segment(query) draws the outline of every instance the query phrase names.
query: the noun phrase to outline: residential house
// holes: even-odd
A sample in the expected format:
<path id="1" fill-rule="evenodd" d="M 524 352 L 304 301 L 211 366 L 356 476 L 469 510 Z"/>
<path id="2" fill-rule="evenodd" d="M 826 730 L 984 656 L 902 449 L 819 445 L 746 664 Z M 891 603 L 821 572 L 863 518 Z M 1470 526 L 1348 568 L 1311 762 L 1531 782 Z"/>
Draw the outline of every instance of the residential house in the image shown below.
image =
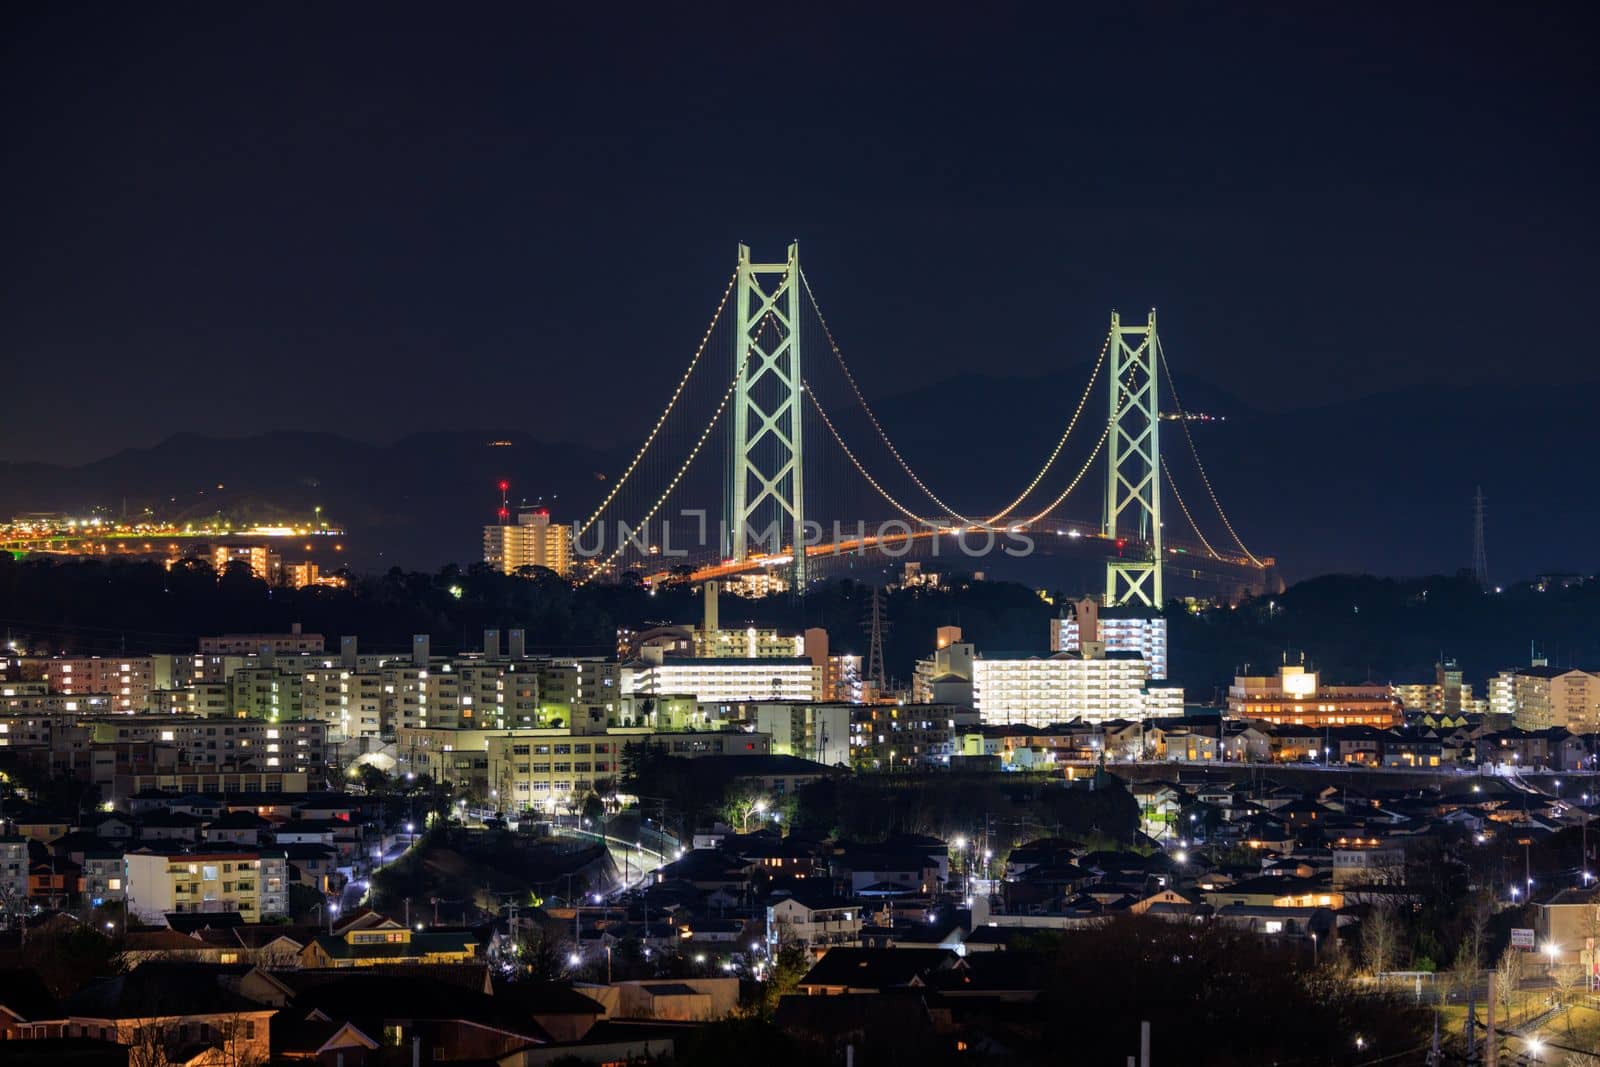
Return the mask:
<path id="1" fill-rule="evenodd" d="M 856 943 L 859 939 L 862 922 L 861 908 L 849 900 L 833 896 L 820 886 L 814 888 L 810 886 L 789 891 L 786 895 L 774 898 L 767 906 L 767 938 L 770 954 L 775 955 L 780 946 L 787 943 L 801 943 L 816 950 L 835 945 Z"/>

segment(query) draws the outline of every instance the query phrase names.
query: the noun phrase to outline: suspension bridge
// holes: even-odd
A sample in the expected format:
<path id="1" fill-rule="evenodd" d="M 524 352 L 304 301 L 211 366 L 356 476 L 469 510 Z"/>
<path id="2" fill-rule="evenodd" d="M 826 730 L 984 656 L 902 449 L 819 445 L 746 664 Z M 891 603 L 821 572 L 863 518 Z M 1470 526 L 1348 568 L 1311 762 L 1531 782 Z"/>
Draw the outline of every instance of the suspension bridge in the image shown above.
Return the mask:
<path id="1" fill-rule="evenodd" d="M 904 555 L 962 557 L 976 570 L 986 554 L 1075 553 L 1104 558 L 1104 602 L 1161 607 L 1171 577 L 1235 594 L 1279 589 L 1273 557 L 1251 551 L 1227 514 L 1196 449 L 1190 415 L 1182 408 L 1153 312 L 1126 324 L 1115 311 L 1076 403 L 1059 411 L 1066 424 L 1033 473 L 997 496 L 999 478 L 987 473 L 959 498 L 913 467 L 862 391 L 801 264 L 797 242 L 780 262 L 758 262 L 744 244 L 702 338 L 635 453 L 573 532 L 580 582 L 637 572 L 645 581 L 715 579 L 780 570 L 798 593 L 842 562 Z M 1183 439 L 1182 462 L 1171 466 L 1161 450 L 1167 426 Z M 1183 536 L 1167 535 L 1162 504 L 1170 499 L 1183 520 Z M 1180 481 L 1188 482 L 1194 508 L 1179 491 Z"/>

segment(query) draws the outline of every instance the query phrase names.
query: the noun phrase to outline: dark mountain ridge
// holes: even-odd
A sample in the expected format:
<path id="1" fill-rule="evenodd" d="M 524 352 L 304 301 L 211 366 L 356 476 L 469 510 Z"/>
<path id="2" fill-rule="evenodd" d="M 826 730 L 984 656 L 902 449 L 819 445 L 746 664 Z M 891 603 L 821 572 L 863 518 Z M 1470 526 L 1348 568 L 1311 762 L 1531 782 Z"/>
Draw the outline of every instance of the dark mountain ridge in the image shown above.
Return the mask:
<path id="1" fill-rule="evenodd" d="M 1489 499 L 1488 548 L 1492 576 L 1507 580 L 1549 570 L 1594 570 L 1600 502 L 1573 479 L 1600 442 L 1585 391 L 1527 387 L 1446 386 L 1398 390 L 1362 399 L 1275 412 L 1253 410 L 1207 382 L 1178 379 L 1184 408 L 1222 417 L 1189 426 L 1206 471 L 1237 532 L 1255 552 L 1275 554 L 1289 580 L 1327 572 L 1449 573 L 1471 563 L 1471 492 L 1480 483 Z M 0 512 L 85 511 L 91 506 L 192 518 L 247 512 L 309 518 L 314 507 L 351 531 L 351 563 L 364 567 L 429 566 L 478 558 L 480 525 L 493 517 L 496 481 L 510 479 L 515 497 L 550 501 L 557 516 L 569 520 L 593 504 L 628 457 L 638 432 L 625 433 L 614 450 L 538 440 L 518 430 L 423 432 L 378 445 L 327 433 L 277 432 L 235 439 L 178 433 L 150 448 L 128 449 L 80 467 L 0 462 Z M 907 461 L 959 507 L 1007 501 L 1053 446 L 1082 391 L 1088 367 L 1075 365 L 1052 375 L 1018 379 L 975 372 L 875 400 L 875 410 Z M 1162 422 L 1163 450 L 1192 512 L 1213 545 L 1231 545 L 1189 457 L 1181 425 Z M 1082 424 L 1038 493 L 1054 495 L 1089 453 L 1105 406 L 1102 380 L 1088 402 Z M 843 410 L 836 420 L 846 438 L 881 477 L 892 464 L 859 411 Z M 1103 481 L 1093 472 L 1063 509 L 1073 517 L 1097 521 Z M 1180 514 L 1168 504 L 1168 531 L 1192 539 Z"/>

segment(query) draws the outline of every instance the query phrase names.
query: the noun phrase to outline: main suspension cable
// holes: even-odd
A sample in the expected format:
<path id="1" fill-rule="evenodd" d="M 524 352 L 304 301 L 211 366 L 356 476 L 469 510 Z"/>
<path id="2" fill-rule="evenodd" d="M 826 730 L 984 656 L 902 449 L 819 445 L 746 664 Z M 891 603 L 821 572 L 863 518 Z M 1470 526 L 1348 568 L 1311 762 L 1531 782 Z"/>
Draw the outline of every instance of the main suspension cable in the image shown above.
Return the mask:
<path id="1" fill-rule="evenodd" d="M 1157 337 L 1156 341 L 1157 355 L 1162 367 L 1179 421 L 1183 428 L 1193 460 L 1209 496 L 1225 528 L 1243 554 L 1259 569 L 1265 566 L 1245 545 L 1226 514 L 1198 455 L 1185 412 L 1179 400 L 1170 366 L 1164 354 L 1164 348 Z"/>
<path id="2" fill-rule="evenodd" d="M 1108 439 L 1112 424 L 1108 421 L 1090 454 L 1079 471 L 1059 496 L 1043 509 L 1024 521 L 1023 525 L 1031 526 L 1057 507 L 1072 493 L 1094 464 L 1100 452 Z"/>
<path id="3" fill-rule="evenodd" d="M 1093 368 L 1089 379 L 1066 428 L 1041 469 L 1027 487 L 1004 509 L 990 518 L 988 522 L 993 523 L 1003 518 L 1018 506 L 1041 482 L 1061 452 L 1069 437 L 1072 433 L 1089 398 L 1104 362 L 1111 340 L 1112 334 L 1108 333 Z"/>
<path id="4" fill-rule="evenodd" d="M 937 525 L 925 518 L 916 514 L 893 497 L 867 470 L 845 442 L 823 408 L 809 382 L 802 381 L 802 389 L 811 401 L 814 408 L 840 448 L 861 476 L 891 505 L 903 514 L 921 524 L 929 526 Z"/>
<path id="5" fill-rule="evenodd" d="M 677 470 L 662 494 L 648 511 L 635 529 L 647 529 L 651 520 L 666 502 L 706 443 L 735 392 L 748 364 L 755 343 L 752 339 L 734 377 L 718 404 L 709 423 L 705 427 L 683 463 Z M 621 538 L 619 530 L 619 544 L 607 558 L 599 563 L 578 585 L 586 584 L 612 564 L 626 549 L 630 542 Z"/>
<path id="6" fill-rule="evenodd" d="M 1027 520 L 1026 524 L 1031 525 L 1053 510 L 1070 495 L 1092 467 L 1108 439 L 1113 428 L 1123 409 L 1131 399 L 1131 390 L 1136 372 L 1131 368 L 1118 394 L 1116 410 L 1108 420 L 1092 451 L 1077 474 L 1059 496 L 1042 510 Z M 1108 346 L 1111 338 L 1108 334 Z M 1112 477 L 1117 476 L 1112 472 Z"/>
<path id="7" fill-rule="evenodd" d="M 1213 559 L 1220 559 L 1220 556 L 1206 538 L 1198 526 L 1187 505 L 1181 496 L 1166 459 L 1162 456 L 1161 463 L 1162 469 L 1172 493 L 1191 529 L 1202 545 Z"/>
<path id="8" fill-rule="evenodd" d="M 1090 377 L 1065 430 L 1042 467 L 1021 494 L 999 513 L 985 520 L 980 520 L 963 515 L 940 498 L 913 470 L 889 437 L 850 370 L 834 337 L 803 269 L 800 274 L 803 286 L 830 348 L 857 402 L 877 433 L 881 441 L 900 467 L 918 488 L 941 509 L 968 527 L 998 529 L 994 524 L 1014 510 L 1041 482 L 1061 452 L 1074 429 L 1090 396 L 1109 347 L 1111 336 L 1108 332 Z"/>
<path id="9" fill-rule="evenodd" d="M 964 518 L 932 491 L 910 467 L 893 443 L 879 421 L 845 362 L 841 352 L 821 311 L 820 306 L 805 274 L 802 269 L 800 276 L 804 288 L 830 347 L 857 401 L 877 432 L 884 445 L 916 486 L 940 508 L 970 525 L 976 521 Z"/>
<path id="10" fill-rule="evenodd" d="M 574 532 L 574 540 L 587 531 L 616 496 L 633 473 L 663 428 L 706 349 L 714 331 L 733 291 L 738 277 L 737 270 L 730 278 L 713 316 L 691 361 L 672 394 L 666 407 L 657 420 L 635 456 L 595 510 Z"/>

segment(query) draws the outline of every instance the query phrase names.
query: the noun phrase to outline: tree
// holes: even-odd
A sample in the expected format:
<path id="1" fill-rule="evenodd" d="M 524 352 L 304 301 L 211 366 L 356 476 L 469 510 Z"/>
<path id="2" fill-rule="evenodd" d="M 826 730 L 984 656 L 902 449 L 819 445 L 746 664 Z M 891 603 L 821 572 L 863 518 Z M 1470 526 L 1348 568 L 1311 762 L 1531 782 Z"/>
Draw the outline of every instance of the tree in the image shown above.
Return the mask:
<path id="1" fill-rule="evenodd" d="M 128 1067 L 176 1067 L 193 1061 L 192 1045 L 196 1039 L 208 1043 L 212 1050 L 205 1060 L 207 1067 L 262 1067 L 268 1060 L 266 1048 L 267 1024 L 237 1014 L 219 1019 L 208 1017 L 203 1021 L 191 1023 L 181 1017 L 183 1007 L 174 1004 L 170 1014 L 140 1018 L 136 1021 L 128 1051 Z"/>
<path id="2" fill-rule="evenodd" d="M 1482 967 L 1487 944 L 1488 921 L 1490 916 L 1490 905 L 1486 896 L 1480 894 L 1469 903 L 1466 924 L 1459 943 L 1453 966 L 1456 971 L 1474 974 Z"/>
<path id="3" fill-rule="evenodd" d="M 721 813 L 725 822 L 731 827 L 736 827 L 742 831 L 747 828 L 749 817 L 765 810 L 768 802 L 767 794 L 758 783 L 750 780 L 734 780 L 724 791 Z"/>
<path id="4" fill-rule="evenodd" d="M 586 795 L 582 803 L 582 816 L 586 823 L 591 822 L 599 822 L 603 820 L 605 815 L 605 807 L 600 797 L 596 793 L 592 792 Z"/>
<path id="5" fill-rule="evenodd" d="M 1495 969 L 1496 985 L 1496 994 L 1502 1008 L 1502 1022 L 1509 1024 L 1515 995 L 1522 979 L 1524 956 L 1522 951 L 1509 945 L 1502 954 Z"/>
<path id="6" fill-rule="evenodd" d="M 1394 911 L 1389 904 L 1374 904 L 1361 924 L 1361 941 L 1363 958 L 1367 968 L 1381 983 L 1382 974 L 1394 969 L 1399 946 L 1400 930 Z"/>
<path id="7" fill-rule="evenodd" d="M 779 947 L 773 957 L 759 992 L 759 998 L 755 1005 L 755 1013 L 762 1018 L 770 1019 L 783 997 L 794 993 L 800 981 L 809 970 L 811 962 L 806 946 L 787 935 L 787 930 L 779 930 Z"/>
<path id="8" fill-rule="evenodd" d="M 120 943 L 102 934 L 99 929 L 80 925 L 67 928 L 55 926 L 29 932 L 26 949 L 29 964 L 39 976 L 43 984 L 57 997 L 64 997 L 78 990 L 92 979 L 117 975 L 122 972 L 123 966 Z"/>
<path id="9" fill-rule="evenodd" d="M 1552 969 L 1551 979 L 1555 990 L 1556 1006 L 1565 1013 L 1566 1026 L 1569 1036 L 1573 1034 L 1573 1018 L 1571 1009 L 1577 987 L 1581 977 L 1580 969 L 1571 966 L 1559 965 Z"/>
<path id="10" fill-rule="evenodd" d="M 567 965 L 558 940 L 547 930 L 531 924 L 520 928 L 517 937 L 518 954 L 523 965 L 523 975 L 527 980 L 538 983 L 555 983 L 563 977 Z"/>
<path id="11" fill-rule="evenodd" d="M 368 794 L 383 792 L 389 788 L 391 778 L 379 768 L 371 764 L 363 764 L 358 773 L 358 780 Z"/>

